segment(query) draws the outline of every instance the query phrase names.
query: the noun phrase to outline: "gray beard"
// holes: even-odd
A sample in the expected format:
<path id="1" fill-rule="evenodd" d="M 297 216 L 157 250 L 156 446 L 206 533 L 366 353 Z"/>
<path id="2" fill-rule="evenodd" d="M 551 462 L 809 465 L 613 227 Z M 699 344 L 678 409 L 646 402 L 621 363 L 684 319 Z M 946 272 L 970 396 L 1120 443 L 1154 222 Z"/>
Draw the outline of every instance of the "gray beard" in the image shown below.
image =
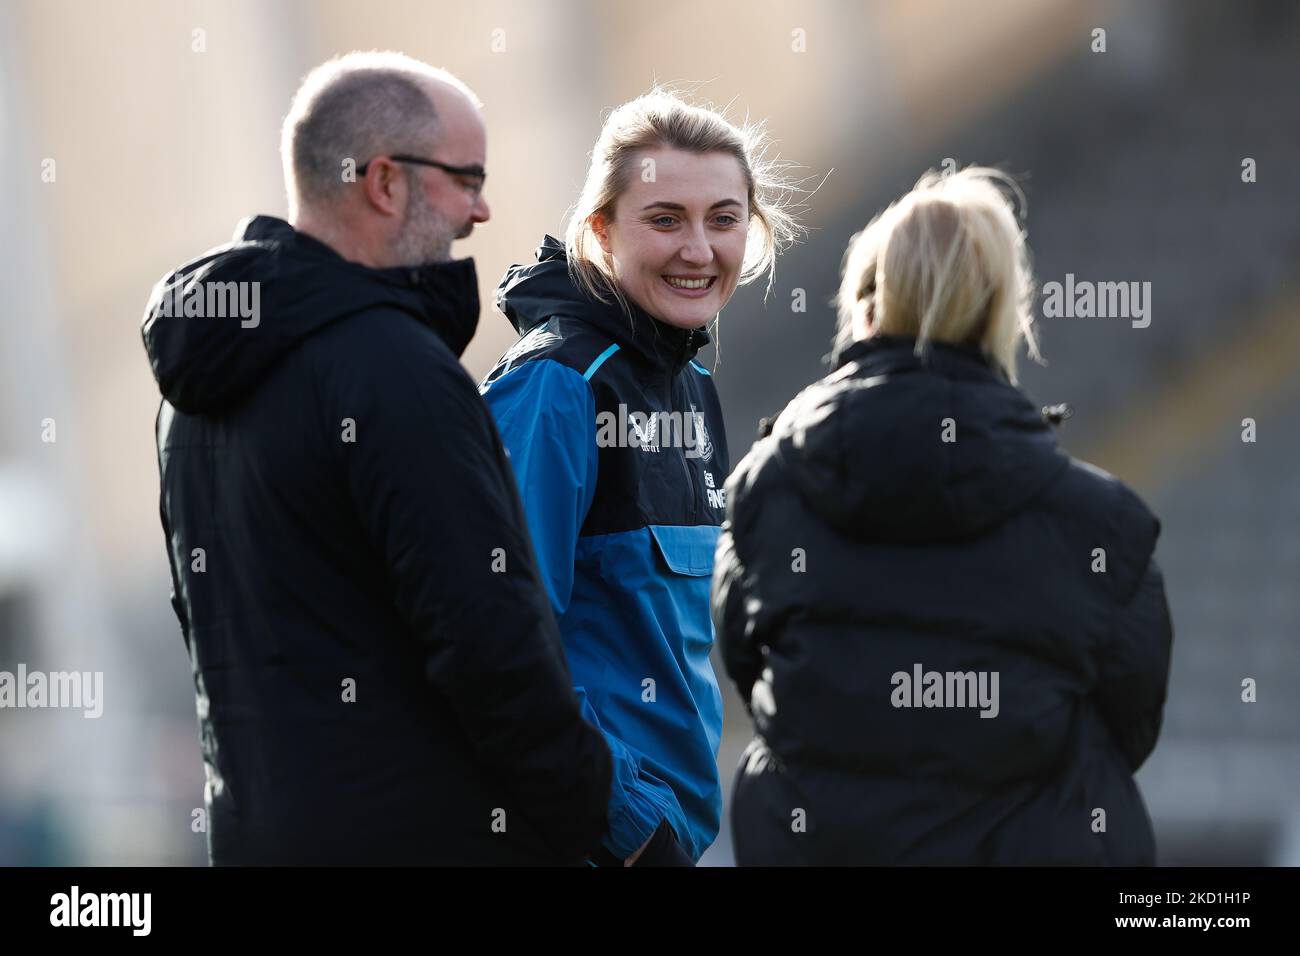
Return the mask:
<path id="1" fill-rule="evenodd" d="M 416 268 L 432 263 L 445 262 L 451 260 L 451 245 L 456 236 L 455 232 L 446 221 L 428 202 L 420 188 L 411 189 L 404 226 L 393 246 L 394 256 L 401 267 Z"/>

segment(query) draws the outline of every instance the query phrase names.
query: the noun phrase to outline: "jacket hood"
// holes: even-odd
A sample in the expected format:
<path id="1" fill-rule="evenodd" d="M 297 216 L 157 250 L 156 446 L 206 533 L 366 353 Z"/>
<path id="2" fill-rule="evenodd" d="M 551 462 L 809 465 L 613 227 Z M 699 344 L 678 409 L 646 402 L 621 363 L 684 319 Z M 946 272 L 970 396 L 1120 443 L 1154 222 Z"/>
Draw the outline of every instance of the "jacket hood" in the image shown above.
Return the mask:
<path id="1" fill-rule="evenodd" d="M 858 538 L 917 543 L 976 535 L 997 525 L 1021 508 L 1068 465 L 1068 456 L 1058 448 L 1055 432 L 1040 410 L 975 348 L 933 343 L 923 356 L 914 354 L 914 339 L 878 335 L 844 350 L 839 369 L 798 396 L 777 420 L 773 429 L 778 465 L 789 472 L 806 504 L 841 532 Z"/>
<path id="2" fill-rule="evenodd" d="M 509 266 L 497 290 L 496 297 L 498 307 L 521 335 L 556 315 L 570 316 L 592 325 L 621 346 L 631 349 L 656 366 L 678 371 L 712 340 L 704 329 L 682 329 L 661 322 L 629 300 L 630 315 L 615 301 L 604 303 L 592 298 L 574 282 L 570 274 L 564 244 L 547 234 L 537 250 L 535 263 Z"/>
<path id="3" fill-rule="evenodd" d="M 414 268 L 373 269 L 345 260 L 325 244 L 297 231 L 284 220 L 258 215 L 239 223 L 232 242 L 217 248 L 171 272 L 155 285 L 143 319 L 142 335 L 152 370 L 164 398 L 185 413 L 211 413 L 236 403 L 253 390 L 276 363 L 312 334 L 340 319 L 375 308 L 400 309 L 432 328 L 458 357 L 475 333 L 479 308 L 474 262 L 466 259 Z"/>

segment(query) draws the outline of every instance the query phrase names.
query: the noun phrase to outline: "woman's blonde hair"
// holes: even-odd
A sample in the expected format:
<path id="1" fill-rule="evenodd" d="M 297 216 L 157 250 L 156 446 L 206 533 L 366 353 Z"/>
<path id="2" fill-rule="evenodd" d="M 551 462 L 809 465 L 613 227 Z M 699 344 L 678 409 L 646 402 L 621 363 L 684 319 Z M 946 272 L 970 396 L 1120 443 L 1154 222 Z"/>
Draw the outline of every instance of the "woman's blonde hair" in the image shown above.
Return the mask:
<path id="1" fill-rule="evenodd" d="M 1023 336 L 1030 355 L 1041 362 L 1033 324 L 1034 282 L 1028 248 L 1010 197 L 1016 197 L 1023 216 L 1025 196 L 1013 179 L 997 169 L 974 166 L 950 173 L 926 172 L 910 192 L 892 204 L 851 240 L 845 255 L 843 275 L 836 301 L 840 319 L 841 342 L 849 333 L 855 308 L 863 301 L 873 309 L 872 333 L 914 337 L 919 355 L 929 341 L 977 345 L 1016 382 L 1017 348 Z"/>
<path id="2" fill-rule="evenodd" d="M 615 279 L 612 261 L 599 245 L 591 223 L 597 213 L 611 220 L 617 200 L 639 170 L 639 153 L 658 148 L 671 148 L 699 154 L 723 152 L 737 159 L 747 186 L 749 225 L 739 284 L 746 284 L 766 272 L 769 292 L 774 280 L 776 256 L 804 231 L 792 211 L 791 198 L 796 187 L 786 176 L 787 165 L 767 157 L 769 139 L 762 124 L 733 125 L 721 112 L 688 103 L 678 92 L 656 86 L 649 92 L 616 108 L 607 118 L 593 150 L 584 188 L 570 213 L 565 239 L 569 267 L 575 281 L 592 297 L 607 302 L 611 293 L 626 310 L 627 304 Z"/>

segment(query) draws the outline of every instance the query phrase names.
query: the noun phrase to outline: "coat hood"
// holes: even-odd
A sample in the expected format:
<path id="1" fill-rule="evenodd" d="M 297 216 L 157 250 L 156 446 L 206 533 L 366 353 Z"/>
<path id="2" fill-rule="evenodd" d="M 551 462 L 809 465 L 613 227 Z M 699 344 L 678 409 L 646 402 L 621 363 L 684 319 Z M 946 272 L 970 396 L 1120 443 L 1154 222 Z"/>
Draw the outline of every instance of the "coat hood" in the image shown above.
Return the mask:
<path id="1" fill-rule="evenodd" d="M 636 352 L 652 364 L 675 371 L 679 370 L 712 340 L 704 329 L 682 329 L 659 321 L 630 301 L 630 315 L 615 302 L 605 303 L 592 298 L 574 282 L 570 274 L 564 244 L 547 234 L 536 251 L 536 263 L 509 266 L 497 290 L 497 305 L 521 335 L 556 315 L 570 316 L 594 326 L 610 339 Z"/>
<path id="2" fill-rule="evenodd" d="M 232 242 L 217 248 L 171 272 L 155 285 L 143 320 L 142 335 L 152 370 L 164 398 L 185 413 L 212 413 L 238 402 L 254 389 L 275 364 L 308 337 L 333 322 L 367 310 L 382 308 L 402 310 L 432 328 L 458 357 L 475 333 L 479 308 L 474 262 L 466 259 L 414 268 L 372 269 L 344 259 L 327 246 L 274 217 L 256 216 L 239 223 Z"/>
<path id="3" fill-rule="evenodd" d="M 790 474 L 807 505 L 845 535 L 880 540 L 918 543 L 977 535 L 1001 523 L 1035 496 L 1068 465 L 1069 457 L 1058 448 L 1055 432 L 1039 409 L 975 348 L 933 343 L 925 354 L 916 356 L 914 339 L 879 335 L 845 349 L 836 372 L 801 393 L 779 417 L 773 429 L 777 463 Z"/>

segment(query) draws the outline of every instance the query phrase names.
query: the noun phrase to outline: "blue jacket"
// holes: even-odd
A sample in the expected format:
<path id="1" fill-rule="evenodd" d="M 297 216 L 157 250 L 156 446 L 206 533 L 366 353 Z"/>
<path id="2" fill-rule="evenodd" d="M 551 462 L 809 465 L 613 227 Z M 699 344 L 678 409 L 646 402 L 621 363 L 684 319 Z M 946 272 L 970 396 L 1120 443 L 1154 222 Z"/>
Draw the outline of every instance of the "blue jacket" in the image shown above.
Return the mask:
<path id="1" fill-rule="evenodd" d="M 587 719 L 602 730 L 614 756 L 614 778 L 603 845 L 620 860 L 634 853 L 666 819 L 686 853 L 696 861 L 718 835 L 722 791 L 716 762 L 722 727 L 722 700 L 709 657 L 714 637 L 708 608 L 714 553 L 725 509 L 724 482 L 730 466 L 718 400 L 708 371 L 692 358 L 710 339 L 704 331 L 671 328 L 632 305 L 630 318 L 618 305 L 595 302 L 571 282 L 563 246 L 549 235 L 537 252 L 537 264 L 510 267 L 498 290 L 498 304 L 522 336 L 479 385 L 511 457 L 541 570 L 561 631 L 577 694 Z"/>

